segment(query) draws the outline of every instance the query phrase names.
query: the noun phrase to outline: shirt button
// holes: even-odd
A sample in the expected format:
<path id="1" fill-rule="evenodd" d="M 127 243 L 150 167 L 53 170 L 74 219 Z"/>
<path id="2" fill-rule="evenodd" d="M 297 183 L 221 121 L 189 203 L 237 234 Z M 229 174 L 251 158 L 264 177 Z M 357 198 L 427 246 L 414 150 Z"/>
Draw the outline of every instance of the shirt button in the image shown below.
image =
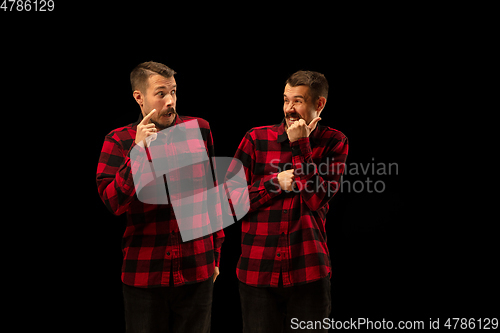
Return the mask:
<path id="1" fill-rule="evenodd" d="M 283 213 L 286 214 L 287 212 L 287 210 L 283 210 Z"/>
<path id="2" fill-rule="evenodd" d="M 280 257 L 280 253 L 277 253 L 277 257 Z"/>
<path id="3" fill-rule="evenodd" d="M 170 256 L 170 252 L 167 252 L 167 256 Z"/>

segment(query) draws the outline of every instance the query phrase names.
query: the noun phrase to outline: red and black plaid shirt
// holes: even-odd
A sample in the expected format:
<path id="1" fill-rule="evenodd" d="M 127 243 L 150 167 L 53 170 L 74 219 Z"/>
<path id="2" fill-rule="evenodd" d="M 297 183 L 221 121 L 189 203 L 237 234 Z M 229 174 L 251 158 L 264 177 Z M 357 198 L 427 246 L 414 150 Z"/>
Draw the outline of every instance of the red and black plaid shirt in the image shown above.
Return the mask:
<path id="1" fill-rule="evenodd" d="M 328 203 L 339 187 L 341 175 L 344 171 L 348 150 L 348 141 L 346 136 L 339 131 L 325 126 L 318 125 L 308 138 L 302 138 L 292 143 L 288 140 L 284 120 L 281 124 L 254 128 L 247 132 L 237 150 L 235 157 L 243 163 L 248 185 L 249 198 L 244 195 L 239 198 L 233 193 L 233 205 L 238 204 L 238 200 L 250 200 L 250 211 L 242 220 L 242 253 L 237 266 L 237 274 L 240 281 L 253 286 L 278 286 L 279 277 L 281 272 L 284 286 L 290 286 L 314 281 L 327 276 L 331 271 L 331 266 L 325 228 L 325 218 L 329 207 Z M 282 191 L 277 178 L 278 173 L 288 169 L 294 169 L 296 189 L 290 192 Z M 231 167 L 228 174 L 232 172 Z"/>
<path id="2" fill-rule="evenodd" d="M 224 234 L 221 229 L 215 233 L 183 243 L 173 209 L 171 204 L 154 205 L 144 203 L 138 200 L 134 184 L 131 166 L 135 161 L 131 161 L 131 150 L 136 147 L 135 140 L 137 126 L 141 119 L 142 114 L 137 122 L 111 131 L 105 138 L 98 164 L 97 173 L 97 183 L 99 195 L 108 209 L 116 215 L 127 212 L 127 223 L 122 242 L 122 249 L 124 258 L 122 268 L 122 280 L 125 284 L 138 287 L 155 287 L 173 285 L 169 278 L 172 273 L 174 286 L 182 285 L 204 281 L 212 276 L 215 266 L 219 266 L 221 245 L 224 239 Z M 208 122 L 200 118 L 176 115 L 175 125 L 190 120 L 197 120 L 209 158 L 215 157 L 212 136 Z"/>

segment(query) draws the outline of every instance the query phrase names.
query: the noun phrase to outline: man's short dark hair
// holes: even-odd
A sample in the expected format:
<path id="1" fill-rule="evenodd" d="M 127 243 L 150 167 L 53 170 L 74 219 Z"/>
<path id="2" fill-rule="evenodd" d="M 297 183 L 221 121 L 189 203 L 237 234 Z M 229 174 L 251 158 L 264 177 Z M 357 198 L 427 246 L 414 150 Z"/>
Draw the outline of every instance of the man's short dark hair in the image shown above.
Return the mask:
<path id="1" fill-rule="evenodd" d="M 176 72 L 167 66 L 163 64 L 151 61 L 149 61 L 140 64 L 134 68 L 130 75 L 130 80 L 132 88 L 132 91 L 138 90 L 144 93 L 146 92 L 149 77 L 152 75 L 158 74 L 163 76 L 167 78 L 171 78 Z"/>
<path id="2" fill-rule="evenodd" d="M 304 85 L 309 87 L 309 91 L 314 103 L 320 97 L 327 99 L 328 95 L 328 90 L 329 86 L 327 80 L 324 75 L 318 72 L 310 71 L 302 71 L 302 70 L 294 73 L 287 79 L 286 83 L 293 87 L 297 86 Z"/>

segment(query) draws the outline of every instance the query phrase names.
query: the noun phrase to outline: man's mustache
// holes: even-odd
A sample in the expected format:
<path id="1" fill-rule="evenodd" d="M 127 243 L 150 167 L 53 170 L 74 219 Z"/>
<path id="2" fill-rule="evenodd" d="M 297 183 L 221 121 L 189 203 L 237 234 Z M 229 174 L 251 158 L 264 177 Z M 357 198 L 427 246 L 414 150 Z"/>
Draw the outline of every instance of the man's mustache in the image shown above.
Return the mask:
<path id="1" fill-rule="evenodd" d="M 169 108 L 164 112 L 161 114 L 160 113 L 160 117 L 166 115 L 170 114 L 168 113 L 173 113 L 171 114 L 175 115 L 177 114 L 175 109 L 172 107 Z"/>

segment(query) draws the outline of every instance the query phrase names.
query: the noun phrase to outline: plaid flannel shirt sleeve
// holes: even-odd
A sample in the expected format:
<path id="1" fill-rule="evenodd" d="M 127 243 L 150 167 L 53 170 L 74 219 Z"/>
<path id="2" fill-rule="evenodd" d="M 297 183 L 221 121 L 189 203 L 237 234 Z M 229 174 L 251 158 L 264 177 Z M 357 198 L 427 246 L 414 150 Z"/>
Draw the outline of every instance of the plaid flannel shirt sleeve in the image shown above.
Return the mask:
<path id="1" fill-rule="evenodd" d="M 312 159 L 312 152 L 309 137 L 299 139 L 290 144 L 292 151 L 292 161 L 295 170 L 294 175 L 294 180 L 297 187 L 301 190 L 300 194 L 311 211 L 316 211 L 324 206 L 336 194 L 340 187 L 341 177 L 345 168 L 345 164 L 348 152 L 348 139 L 340 131 L 330 139 L 327 145 L 328 151 L 322 159 L 321 163 L 328 167 L 319 169 Z"/>
<path id="2" fill-rule="evenodd" d="M 137 160 L 132 161 L 130 157 L 130 153 L 135 145 L 134 142 L 129 150 L 125 151 L 120 143 L 118 143 L 110 134 L 105 137 L 98 164 L 96 179 L 99 194 L 106 207 L 115 215 L 120 215 L 127 211 L 128 206 L 133 199 L 135 194 L 135 188 L 131 168 L 133 163 L 142 164 L 145 154 L 141 154 L 137 156 Z"/>

